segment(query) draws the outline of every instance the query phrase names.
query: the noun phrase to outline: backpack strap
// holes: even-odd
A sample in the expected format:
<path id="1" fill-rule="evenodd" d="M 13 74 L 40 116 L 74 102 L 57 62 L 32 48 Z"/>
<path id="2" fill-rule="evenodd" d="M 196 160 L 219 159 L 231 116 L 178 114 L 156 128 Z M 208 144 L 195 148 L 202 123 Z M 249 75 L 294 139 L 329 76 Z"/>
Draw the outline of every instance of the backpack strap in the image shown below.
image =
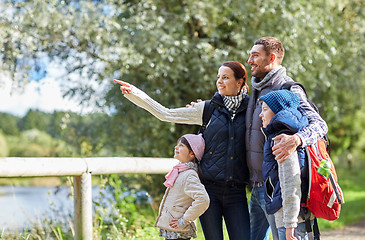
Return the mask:
<path id="1" fill-rule="evenodd" d="M 308 235 L 308 239 L 311 240 L 320 240 L 320 233 L 316 216 L 313 221 L 313 229 L 312 227 L 310 217 L 311 217 L 311 213 L 307 207 L 308 206 L 302 205 L 301 204 L 299 216 L 305 221 L 305 225 L 306 231 Z"/>
<path id="2" fill-rule="evenodd" d="M 314 220 L 313 230 L 314 238 L 316 240 L 320 240 L 320 233 L 317 219 L 316 217 Z"/>
<path id="3" fill-rule="evenodd" d="M 307 93 L 304 86 L 301 83 L 292 81 L 287 81 L 289 82 L 284 83 L 281 89 L 285 90 L 284 89 L 291 91 L 290 90 L 293 85 L 297 85 L 301 87 L 303 90 L 306 96 L 307 96 Z"/>
<path id="4" fill-rule="evenodd" d="M 202 120 L 203 120 L 202 126 L 200 128 L 198 132 L 198 134 L 204 132 L 211 118 L 212 114 L 214 110 L 214 103 L 210 100 L 206 100 L 205 103 L 204 107 Z"/>

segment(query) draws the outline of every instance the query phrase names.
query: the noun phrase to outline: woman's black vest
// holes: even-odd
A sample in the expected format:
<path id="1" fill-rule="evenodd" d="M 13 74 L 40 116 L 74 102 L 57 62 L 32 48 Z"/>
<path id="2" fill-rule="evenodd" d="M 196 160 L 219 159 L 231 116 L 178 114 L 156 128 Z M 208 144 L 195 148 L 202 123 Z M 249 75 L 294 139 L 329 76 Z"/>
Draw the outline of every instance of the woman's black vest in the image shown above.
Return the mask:
<path id="1" fill-rule="evenodd" d="M 216 92 L 211 101 L 215 108 L 213 111 L 209 124 L 203 134 L 206 143 L 203 157 L 200 163 L 201 177 L 202 182 L 230 182 L 240 184 L 247 184 L 249 180 L 249 171 L 247 165 L 245 154 L 245 117 L 248 100 L 248 95 L 244 98 L 233 120 L 230 114 L 225 107 L 223 101 L 222 96 L 217 93 Z"/>

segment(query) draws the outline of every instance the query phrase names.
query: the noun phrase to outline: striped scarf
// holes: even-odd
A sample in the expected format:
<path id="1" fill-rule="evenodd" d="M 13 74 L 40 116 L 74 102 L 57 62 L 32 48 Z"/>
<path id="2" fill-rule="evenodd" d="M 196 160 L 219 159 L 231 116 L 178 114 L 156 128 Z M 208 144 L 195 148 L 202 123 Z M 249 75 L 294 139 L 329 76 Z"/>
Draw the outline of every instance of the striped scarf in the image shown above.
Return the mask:
<path id="1" fill-rule="evenodd" d="M 223 100 L 224 104 L 227 109 L 231 114 L 232 119 L 233 119 L 244 98 L 244 97 L 246 94 L 246 90 L 242 91 L 241 91 L 239 95 L 235 96 L 227 96 L 223 95 Z"/>

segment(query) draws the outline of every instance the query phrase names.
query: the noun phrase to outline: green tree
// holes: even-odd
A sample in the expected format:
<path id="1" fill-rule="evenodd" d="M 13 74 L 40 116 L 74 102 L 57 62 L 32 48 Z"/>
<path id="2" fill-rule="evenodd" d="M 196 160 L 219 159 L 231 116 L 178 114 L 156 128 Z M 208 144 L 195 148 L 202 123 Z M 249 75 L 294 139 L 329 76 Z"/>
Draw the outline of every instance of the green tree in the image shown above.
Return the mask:
<path id="1" fill-rule="evenodd" d="M 96 113 L 83 116 L 73 114 L 67 118 L 67 120 L 63 119 L 64 129 L 62 133 L 62 138 L 65 142 L 73 147 L 76 154 L 83 157 L 88 156 L 104 154 L 100 151 L 105 150 L 108 139 L 108 133 L 109 119 L 108 115 L 99 113 Z"/>
<path id="2" fill-rule="evenodd" d="M 349 116 L 356 114 L 363 123 L 363 115 L 355 113 L 363 110 L 365 87 L 364 68 L 362 63 L 365 59 L 365 8 L 363 0 L 335 1 L 295 1 L 255 0 L 243 1 L 191 0 L 169 1 L 164 0 L 128 1 L 9 1 L 3 2 L 1 8 L 0 52 L 4 63 L 2 67 L 9 71 L 15 82 L 23 82 L 31 59 L 46 55 L 52 60 L 63 62 L 69 74 L 64 80 L 74 81 L 71 75 L 80 74 L 80 80 L 67 92 L 72 96 L 82 96 L 84 102 L 96 100 L 98 104 L 108 106 L 113 110 L 112 121 L 102 130 L 108 133 L 107 144 L 116 150 L 121 145 L 130 154 L 144 156 L 171 156 L 173 143 L 184 133 L 197 131 L 196 127 L 161 122 L 122 98 L 118 87 L 111 81 L 113 77 L 120 78 L 138 86 L 164 105 L 171 107 L 183 106 L 199 97 L 205 99 L 210 98 L 215 90 L 215 75 L 220 64 L 227 60 L 237 60 L 245 63 L 254 40 L 262 36 L 272 35 L 282 40 L 286 50 L 285 63 L 289 75 L 306 86 L 310 99 L 319 106 L 322 115 L 328 123 L 336 155 L 343 150 L 352 151 L 357 145 L 346 143 L 345 139 L 358 139 L 362 132 L 355 133 Z M 95 93 L 105 86 L 101 97 Z M 81 79 L 86 79 L 100 83 L 95 85 Z"/>
<path id="3" fill-rule="evenodd" d="M 41 110 L 36 110 L 30 109 L 26 114 L 19 122 L 19 128 L 21 131 L 33 129 L 37 129 L 43 131 L 47 131 L 50 120 L 50 114 L 39 111 Z"/>
<path id="4" fill-rule="evenodd" d="M 0 113 L 0 128 L 3 132 L 4 134 L 9 135 L 17 135 L 19 132 L 19 130 L 17 126 L 17 122 L 18 122 L 20 118 L 7 113 Z"/>
<path id="5" fill-rule="evenodd" d="M 47 132 L 53 137 L 56 138 L 61 138 L 63 135 L 67 127 L 67 125 L 71 116 L 75 114 L 64 112 L 54 111 L 51 116 L 50 119 Z"/>
<path id="6" fill-rule="evenodd" d="M 18 136 L 8 136 L 9 156 L 12 157 L 46 157 L 69 156 L 72 154 L 72 150 L 67 146 L 64 141 L 54 138 L 45 132 L 41 131 L 37 129 L 33 129 L 24 131 Z"/>
<path id="7" fill-rule="evenodd" d="M 7 142 L 1 131 L 0 132 L 0 157 L 7 157 L 9 153 L 9 151 L 8 147 Z"/>

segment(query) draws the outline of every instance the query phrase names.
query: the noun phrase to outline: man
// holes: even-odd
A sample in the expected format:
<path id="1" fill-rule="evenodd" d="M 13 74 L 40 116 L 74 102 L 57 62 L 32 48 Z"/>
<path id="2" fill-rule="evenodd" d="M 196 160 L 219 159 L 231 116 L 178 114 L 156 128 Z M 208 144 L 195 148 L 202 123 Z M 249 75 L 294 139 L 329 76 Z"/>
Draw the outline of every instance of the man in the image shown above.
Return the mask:
<path id="1" fill-rule="evenodd" d="M 259 115 L 261 111 L 261 105 L 258 99 L 269 92 L 282 89 L 283 84 L 294 81 L 286 75 L 286 69 L 281 64 L 284 57 L 284 49 L 282 43 L 277 39 L 273 37 L 264 37 L 255 41 L 250 53 L 248 62 L 251 66 L 252 84 L 252 93 L 248 105 L 246 116 L 246 144 L 247 160 L 251 174 L 250 179 L 252 186 L 251 198 L 249 206 L 251 230 L 251 240 L 258 240 L 267 239 L 271 229 L 274 240 L 278 240 L 278 234 L 273 215 L 268 215 L 265 208 L 264 191 L 262 175 L 263 149 L 265 138 L 261 131 L 262 123 Z M 272 148 L 276 160 L 283 161 L 300 146 L 304 147 L 313 144 L 327 133 L 328 129 L 326 123 L 320 116 L 311 106 L 308 101 L 304 91 L 299 85 L 293 85 L 290 90 L 300 98 L 299 110 L 309 120 L 309 125 L 301 131 L 293 135 L 280 134 L 272 140 L 277 140 L 281 142 Z"/>

